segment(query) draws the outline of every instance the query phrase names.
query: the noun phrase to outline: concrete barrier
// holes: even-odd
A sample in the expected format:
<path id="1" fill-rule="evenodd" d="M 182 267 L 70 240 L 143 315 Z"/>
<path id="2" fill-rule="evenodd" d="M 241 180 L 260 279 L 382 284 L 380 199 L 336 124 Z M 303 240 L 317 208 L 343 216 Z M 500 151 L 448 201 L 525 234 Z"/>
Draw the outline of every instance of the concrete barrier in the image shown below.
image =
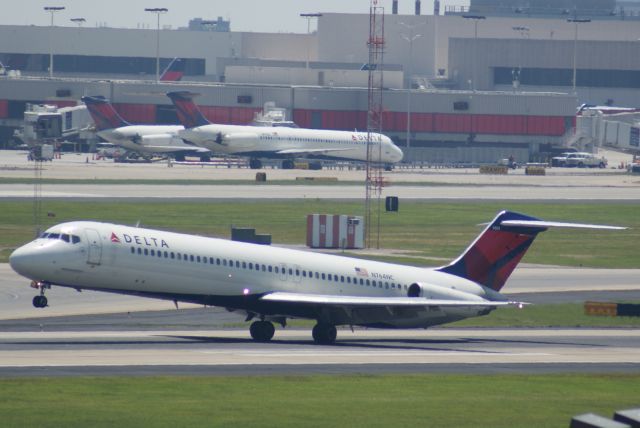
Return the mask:
<path id="1" fill-rule="evenodd" d="M 508 167 L 506 166 L 492 165 L 482 165 L 479 170 L 480 174 L 508 175 Z"/>

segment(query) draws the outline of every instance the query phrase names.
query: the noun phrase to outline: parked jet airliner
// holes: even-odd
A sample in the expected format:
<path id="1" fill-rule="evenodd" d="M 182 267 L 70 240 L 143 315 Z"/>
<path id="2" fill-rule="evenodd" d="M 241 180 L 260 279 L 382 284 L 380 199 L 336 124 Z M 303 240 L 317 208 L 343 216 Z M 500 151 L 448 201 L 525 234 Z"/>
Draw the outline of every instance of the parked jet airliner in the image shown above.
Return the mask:
<path id="1" fill-rule="evenodd" d="M 208 149 L 187 144 L 178 136 L 178 132 L 185 128 L 180 125 L 133 125 L 124 120 L 117 112 L 106 98 L 99 96 L 86 96 L 81 98 L 86 105 L 96 125 L 97 135 L 107 141 L 144 156 L 155 154 L 170 154 L 180 160 L 184 159 L 185 155 L 191 154 L 199 157 L 204 161 L 208 161 L 211 154 Z"/>
<path id="2" fill-rule="evenodd" d="M 196 145 L 210 149 L 212 152 L 249 157 L 251 168 L 257 169 L 262 167 L 260 158 L 276 158 L 285 159 L 282 164 L 283 169 L 293 169 L 295 158 L 311 158 L 359 161 L 366 161 L 368 134 L 364 132 L 355 132 L 284 127 L 267 127 L 213 124 L 207 120 L 192 100 L 197 94 L 183 91 L 167 93 L 175 105 L 178 117 L 185 129 L 178 133 L 181 138 Z M 387 136 L 372 132 L 370 146 L 370 158 L 372 162 L 389 166 L 402 160 L 404 154 Z"/>
<path id="3" fill-rule="evenodd" d="M 287 318 L 304 318 L 317 320 L 312 335 L 316 343 L 326 344 L 335 342 L 337 325 L 358 325 L 383 328 L 422 328 L 487 314 L 499 306 L 522 304 L 510 301 L 499 292 L 537 235 L 550 227 L 571 227 L 615 229 L 619 227 L 549 222 L 503 210 L 486 228 L 461 256 L 447 266 L 429 269 L 274 247 L 113 224 L 84 221 L 64 223 L 51 227 L 35 240 L 15 250 L 10 256 L 10 264 L 17 273 L 33 280 L 32 285 L 41 290 L 33 300 L 34 307 L 47 307 L 45 293 L 52 285 L 125 294 L 218 306 L 245 313 L 247 321 L 257 318 L 250 326 L 251 337 L 258 341 L 268 341 L 275 335 L 273 321 L 285 326 Z"/>

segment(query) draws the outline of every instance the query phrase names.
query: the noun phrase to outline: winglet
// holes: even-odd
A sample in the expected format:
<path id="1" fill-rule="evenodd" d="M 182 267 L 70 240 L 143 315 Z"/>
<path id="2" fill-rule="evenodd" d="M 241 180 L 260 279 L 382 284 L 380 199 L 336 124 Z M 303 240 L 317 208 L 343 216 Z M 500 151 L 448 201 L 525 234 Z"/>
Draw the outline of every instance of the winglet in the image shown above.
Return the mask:
<path id="1" fill-rule="evenodd" d="M 210 124 L 210 123 L 195 104 L 192 99 L 199 95 L 198 94 L 186 91 L 176 91 L 165 94 L 169 97 L 176 108 L 178 118 L 182 125 L 187 129 Z"/>

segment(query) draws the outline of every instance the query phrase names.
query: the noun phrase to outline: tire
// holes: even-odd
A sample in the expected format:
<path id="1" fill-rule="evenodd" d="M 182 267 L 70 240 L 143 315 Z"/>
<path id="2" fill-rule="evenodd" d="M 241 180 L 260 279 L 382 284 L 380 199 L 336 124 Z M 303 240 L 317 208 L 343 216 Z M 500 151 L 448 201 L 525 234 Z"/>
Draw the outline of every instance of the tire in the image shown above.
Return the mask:
<path id="1" fill-rule="evenodd" d="M 337 330 L 334 325 L 322 323 L 318 323 L 313 327 L 312 334 L 315 344 L 328 345 L 335 343 L 337 336 Z"/>
<path id="2" fill-rule="evenodd" d="M 206 155 L 200 157 L 200 162 L 210 162 L 211 160 L 210 156 Z"/>
<path id="3" fill-rule="evenodd" d="M 282 161 L 282 169 L 291 170 L 289 169 L 294 169 L 295 165 L 293 160 L 287 159 Z"/>
<path id="4" fill-rule="evenodd" d="M 261 169 L 262 167 L 262 162 L 258 159 L 250 159 L 249 163 L 250 169 Z"/>
<path id="5" fill-rule="evenodd" d="M 40 295 L 38 295 L 33 298 L 32 302 L 34 307 L 39 308 L 44 308 L 48 306 L 48 302 L 46 296 Z"/>
<path id="6" fill-rule="evenodd" d="M 250 333 L 253 339 L 258 342 L 269 342 L 273 337 L 275 332 L 275 328 L 271 322 L 267 321 L 256 321 L 251 324 L 250 329 Z"/>
<path id="7" fill-rule="evenodd" d="M 186 161 L 185 160 L 185 156 L 182 154 L 176 154 L 175 157 L 175 161 L 182 162 Z"/>
<path id="8" fill-rule="evenodd" d="M 597 166 L 600 168 L 603 169 L 607 166 L 603 163 L 605 162 L 600 162 L 601 163 Z"/>

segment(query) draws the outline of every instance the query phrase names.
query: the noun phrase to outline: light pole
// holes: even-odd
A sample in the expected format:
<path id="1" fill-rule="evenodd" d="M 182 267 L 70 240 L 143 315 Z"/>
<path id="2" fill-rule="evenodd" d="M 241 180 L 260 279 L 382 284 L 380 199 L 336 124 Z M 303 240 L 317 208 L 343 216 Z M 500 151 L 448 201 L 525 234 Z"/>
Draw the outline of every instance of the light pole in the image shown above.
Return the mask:
<path id="1" fill-rule="evenodd" d="M 572 83 L 573 93 L 576 94 L 577 74 L 577 51 L 578 29 L 578 23 L 587 23 L 592 21 L 589 19 L 579 19 L 574 17 L 567 19 L 567 22 L 574 23 L 574 37 L 573 60 L 573 66 Z"/>
<path id="2" fill-rule="evenodd" d="M 160 15 L 169 11 L 167 8 L 145 8 L 145 11 L 148 12 L 155 13 L 157 16 L 157 27 L 156 50 L 156 83 L 159 83 L 160 79 L 160 67 L 159 62 L 160 64 L 159 56 L 160 58 Z"/>
<path id="3" fill-rule="evenodd" d="M 307 19 L 307 34 L 311 33 L 310 32 L 310 23 L 312 19 L 316 19 L 324 15 L 321 14 L 323 13 L 301 13 L 300 16 Z"/>
<path id="4" fill-rule="evenodd" d="M 320 13 L 301 13 L 300 16 L 307 19 L 307 34 L 310 34 L 310 23 L 312 19 L 317 19 L 323 15 Z M 307 57 L 305 67 L 307 69 L 309 68 L 310 58 L 310 49 L 308 44 L 307 46 Z M 306 42 L 309 43 L 309 41 Z"/>
<path id="5" fill-rule="evenodd" d="M 423 36 L 420 34 L 414 34 L 415 28 L 422 24 L 409 25 L 403 22 L 398 23 L 408 29 L 409 34 L 401 34 L 400 36 L 409 43 L 409 61 L 407 73 L 408 75 L 407 104 L 407 120 L 406 143 L 407 149 L 410 148 L 411 128 L 411 97 L 412 83 L 411 79 L 412 73 L 413 43 L 413 42 Z"/>
<path id="6" fill-rule="evenodd" d="M 475 91 L 476 89 L 476 71 L 477 63 L 476 59 L 477 55 L 477 47 L 478 25 L 478 21 L 486 19 L 486 17 L 481 15 L 463 15 L 463 19 L 469 19 L 473 20 L 474 24 L 474 50 L 472 58 L 473 67 L 472 74 L 472 90 Z"/>
<path id="7" fill-rule="evenodd" d="M 55 13 L 60 11 L 65 10 L 65 7 L 55 6 L 47 6 L 42 9 L 51 14 L 51 23 L 50 25 L 51 29 L 51 33 L 49 36 L 49 77 L 52 78 L 53 76 L 53 51 L 52 42 L 53 36 L 54 16 Z"/>
<path id="8" fill-rule="evenodd" d="M 518 67 L 516 72 L 515 68 L 512 73 L 513 81 L 512 80 L 514 90 L 520 86 L 523 58 L 522 54 L 523 50 L 521 47 L 518 57 Z M 530 31 L 529 27 L 521 26 L 515 26 L 511 29 L 521 34 L 522 40 L 527 39 L 529 39 Z"/>
<path id="9" fill-rule="evenodd" d="M 70 21 L 75 23 L 79 26 L 77 27 L 82 27 L 83 23 L 87 22 L 85 18 L 71 18 Z"/>

